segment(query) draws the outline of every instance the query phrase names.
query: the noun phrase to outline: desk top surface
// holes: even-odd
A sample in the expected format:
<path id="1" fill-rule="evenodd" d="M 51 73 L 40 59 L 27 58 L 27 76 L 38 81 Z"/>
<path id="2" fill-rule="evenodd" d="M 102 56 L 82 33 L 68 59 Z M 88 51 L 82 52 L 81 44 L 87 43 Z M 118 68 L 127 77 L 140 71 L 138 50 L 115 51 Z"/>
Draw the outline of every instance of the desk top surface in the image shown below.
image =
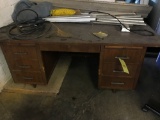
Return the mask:
<path id="1" fill-rule="evenodd" d="M 118 26 L 108 25 L 89 24 L 65 23 L 51 23 L 52 27 L 49 32 L 42 37 L 38 38 L 39 39 L 27 40 L 14 40 L 10 39 L 7 35 L 7 30 L 3 28 L 0 29 L 0 42 L 4 42 L 9 41 L 18 42 L 22 41 L 27 42 L 35 42 L 40 44 L 49 43 L 75 43 L 94 44 L 112 44 L 119 45 L 117 44 L 128 45 L 133 45 L 151 47 L 160 47 L 160 37 L 156 35 L 157 36 L 143 36 L 132 32 L 130 33 L 125 33 L 121 32 L 121 27 L 117 25 Z M 95 33 L 100 32 L 100 31 L 108 34 L 108 36 L 103 39 L 101 39 L 93 35 L 93 33 Z M 150 27 L 146 26 L 133 26 L 133 29 L 145 29 L 151 31 L 153 30 Z M 66 32 L 64 33 L 71 36 L 69 38 L 65 37 L 59 37 L 58 33 L 58 29 L 61 31 Z"/>

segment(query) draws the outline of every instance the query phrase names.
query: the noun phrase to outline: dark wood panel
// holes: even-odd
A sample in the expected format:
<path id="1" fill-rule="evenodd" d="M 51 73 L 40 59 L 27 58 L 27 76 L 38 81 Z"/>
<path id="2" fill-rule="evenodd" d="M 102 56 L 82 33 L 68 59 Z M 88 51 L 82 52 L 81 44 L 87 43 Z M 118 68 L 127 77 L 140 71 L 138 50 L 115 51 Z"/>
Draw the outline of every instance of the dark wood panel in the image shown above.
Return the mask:
<path id="1" fill-rule="evenodd" d="M 142 57 L 144 49 L 141 47 L 135 47 L 131 48 L 133 47 L 127 48 L 122 48 L 118 46 L 117 48 L 113 47 L 109 47 L 104 49 L 104 53 L 103 56 L 104 62 L 115 62 L 119 61 L 119 58 L 123 59 L 126 63 L 138 63 L 143 59 L 143 55 Z"/>
<path id="2" fill-rule="evenodd" d="M 122 90 L 132 89 L 133 87 L 133 83 L 134 79 L 132 78 L 118 77 L 112 77 L 104 76 L 100 76 L 99 81 L 99 88 L 103 88 L 114 89 L 124 89 Z"/>
<path id="3" fill-rule="evenodd" d="M 117 76 L 118 78 L 118 76 L 129 77 L 134 77 L 136 73 L 137 69 L 137 65 L 135 64 L 127 64 L 127 67 L 129 71 L 129 75 L 128 73 L 124 73 L 122 67 L 120 63 L 105 63 L 104 65 L 103 63 L 102 74 L 103 75 Z"/>
<path id="4" fill-rule="evenodd" d="M 3 49 L 5 52 L 8 60 L 9 59 L 13 59 L 11 60 L 16 59 L 14 60 L 19 59 L 37 59 L 37 53 L 36 48 L 34 45 L 33 47 L 29 46 L 28 47 L 26 46 L 10 45 L 3 45 Z"/>
<path id="5" fill-rule="evenodd" d="M 47 84 L 47 82 L 45 78 L 44 77 L 44 71 L 42 71 L 42 67 L 38 58 L 37 54 L 37 47 L 33 42 L 33 44 L 29 42 L 28 44 L 23 42 L 16 42 L 14 41 L 13 43 L 11 42 L 3 44 L 2 49 L 5 56 L 6 60 L 11 72 L 14 82 L 18 83 L 31 84 Z"/>
<path id="6" fill-rule="evenodd" d="M 49 44 L 42 43 L 44 44 L 40 44 L 40 49 L 43 51 L 58 51 L 73 52 L 80 52 L 95 53 L 99 53 L 100 51 L 100 45 L 88 44 L 83 44 L 77 43 L 79 44 L 69 43 L 71 44 L 67 43 L 69 44 L 63 43 L 47 43 Z"/>
<path id="7" fill-rule="evenodd" d="M 57 52 L 52 52 L 46 51 L 48 52 L 42 51 L 41 54 L 42 59 L 44 68 L 45 76 L 48 81 L 50 77 L 59 59 L 60 54 Z"/>
<path id="8" fill-rule="evenodd" d="M 146 49 L 146 48 L 141 47 L 137 46 L 125 46 L 121 45 L 113 46 L 115 45 L 109 46 L 105 45 L 107 46 L 102 46 L 102 51 L 100 55 L 100 59 L 99 76 L 99 83 L 101 83 L 102 84 L 98 86 L 101 88 L 120 89 L 134 89 L 137 83 L 138 78 L 140 73 L 141 66 L 143 61 Z M 125 61 L 129 71 L 129 74 L 123 72 L 123 70 L 119 60 L 118 61 L 118 57 L 119 57 Z M 132 84 L 129 83 L 125 81 L 125 85 L 123 82 L 123 80 L 121 84 L 121 81 L 121 80 L 125 79 L 133 79 Z M 114 80 L 118 80 L 119 84 L 113 83 Z M 103 79 L 107 79 L 112 80 L 110 81 L 106 81 Z"/>
<path id="9" fill-rule="evenodd" d="M 29 71 L 40 71 L 40 65 L 38 60 L 34 60 L 22 59 L 19 59 L 15 60 L 9 60 L 9 61 L 11 64 L 11 69 L 14 70 Z"/>
<path id="10" fill-rule="evenodd" d="M 11 71 L 13 79 L 15 83 L 23 83 L 27 84 L 25 83 L 30 84 L 47 84 L 47 82 L 43 80 L 42 73 L 40 72 L 26 72 L 22 71 L 24 72 L 20 71 Z"/>

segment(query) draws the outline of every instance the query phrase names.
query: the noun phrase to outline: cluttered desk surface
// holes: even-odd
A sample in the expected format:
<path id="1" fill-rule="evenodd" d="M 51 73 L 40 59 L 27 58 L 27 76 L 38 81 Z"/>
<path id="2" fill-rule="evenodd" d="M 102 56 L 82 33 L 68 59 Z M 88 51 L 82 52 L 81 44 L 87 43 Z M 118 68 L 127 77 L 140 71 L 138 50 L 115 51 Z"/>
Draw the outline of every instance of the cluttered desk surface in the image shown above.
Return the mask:
<path id="1" fill-rule="evenodd" d="M 156 35 L 154 36 L 149 36 L 147 35 L 151 33 L 148 33 L 140 31 L 136 31 L 136 33 L 132 32 L 121 32 L 121 27 L 117 25 L 100 25 L 96 24 L 74 23 L 47 23 L 46 26 L 46 30 L 44 30 L 44 32 L 42 36 L 32 39 L 32 37 L 25 37 L 23 40 L 23 38 L 19 41 L 33 42 L 40 43 L 47 42 L 66 43 L 76 43 L 95 44 L 115 44 L 115 45 L 119 44 L 128 45 L 133 45 L 149 47 L 159 47 L 160 45 L 160 37 Z M 17 39 L 16 38 L 10 39 L 7 33 L 9 28 L 10 27 L 4 27 L 6 28 L 1 28 L 0 33 L 0 42 L 9 41 L 17 41 Z M 148 26 L 133 26 L 132 28 L 136 30 L 143 30 L 154 31 Z M 102 38 L 100 37 L 95 35 L 95 33 L 102 33 L 106 35 Z M 139 35 L 142 33 L 144 35 Z"/>

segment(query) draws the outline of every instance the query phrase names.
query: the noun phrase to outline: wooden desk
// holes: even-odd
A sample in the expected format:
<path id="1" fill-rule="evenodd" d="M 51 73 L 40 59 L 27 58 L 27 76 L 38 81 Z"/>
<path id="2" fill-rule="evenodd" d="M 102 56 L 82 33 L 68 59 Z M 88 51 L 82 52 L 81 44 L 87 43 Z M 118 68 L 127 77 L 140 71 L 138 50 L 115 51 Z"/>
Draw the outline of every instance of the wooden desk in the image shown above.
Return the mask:
<path id="1" fill-rule="evenodd" d="M 62 30 L 71 34 L 72 38 L 64 38 L 56 36 L 57 30 L 53 27 L 47 35 L 38 39 L 30 40 L 12 40 L 8 38 L 5 32 L 1 33 L 1 38 L 0 43 L 8 65 L 12 75 L 14 82 L 20 83 L 37 84 L 47 84 L 51 74 L 53 70 L 58 59 L 59 53 L 64 52 L 68 52 L 99 53 L 99 69 L 97 74 L 99 75 L 98 86 L 99 88 L 120 89 L 135 89 L 139 76 L 144 57 L 147 47 L 160 47 L 160 39 L 156 36 L 141 36 L 137 34 L 133 33 L 124 33 L 120 32 L 120 27 L 118 26 L 85 24 L 78 24 L 60 23 L 55 25 Z M 122 68 L 118 59 L 119 58 L 124 59 L 128 67 L 130 74 L 125 74 L 127 73 L 122 72 Z M 100 31 L 107 33 L 108 37 L 104 38 L 103 40 L 96 37 L 91 33 L 95 32 L 99 32 Z M 145 29 L 150 29 L 149 27 L 145 27 Z"/>

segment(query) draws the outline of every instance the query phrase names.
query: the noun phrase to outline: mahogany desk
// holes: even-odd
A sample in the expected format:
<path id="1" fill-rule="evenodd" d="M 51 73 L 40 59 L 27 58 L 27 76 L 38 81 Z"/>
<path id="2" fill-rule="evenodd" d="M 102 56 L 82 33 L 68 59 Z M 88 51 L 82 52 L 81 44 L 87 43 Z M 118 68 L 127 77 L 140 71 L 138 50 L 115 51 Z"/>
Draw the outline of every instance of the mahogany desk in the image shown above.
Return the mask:
<path id="1" fill-rule="evenodd" d="M 46 35 L 38 39 L 28 40 L 13 40 L 7 37 L 5 30 L 1 29 L 0 40 L 0 44 L 8 65 L 13 78 L 14 82 L 18 83 L 37 84 L 47 84 L 48 81 L 54 68 L 59 55 L 62 52 L 70 52 L 79 53 L 77 52 L 86 53 L 95 53 L 99 54 L 99 58 L 98 79 L 98 88 L 121 89 L 134 89 L 137 83 L 145 54 L 147 47 L 160 47 L 160 39 L 156 36 L 143 36 L 133 33 L 124 33 L 120 32 L 120 26 L 102 25 L 91 24 L 57 23 L 56 26 L 63 31 L 71 34 L 71 38 L 64 38 L 56 36 L 57 34 L 57 29 L 53 27 Z M 128 74 L 124 73 L 121 66 L 118 58 L 123 59 L 126 63 L 130 73 Z M 100 39 L 93 35 L 92 33 L 101 31 L 107 33 L 108 35 L 105 39 Z M 149 27 L 145 27 L 145 29 L 151 30 Z"/>

